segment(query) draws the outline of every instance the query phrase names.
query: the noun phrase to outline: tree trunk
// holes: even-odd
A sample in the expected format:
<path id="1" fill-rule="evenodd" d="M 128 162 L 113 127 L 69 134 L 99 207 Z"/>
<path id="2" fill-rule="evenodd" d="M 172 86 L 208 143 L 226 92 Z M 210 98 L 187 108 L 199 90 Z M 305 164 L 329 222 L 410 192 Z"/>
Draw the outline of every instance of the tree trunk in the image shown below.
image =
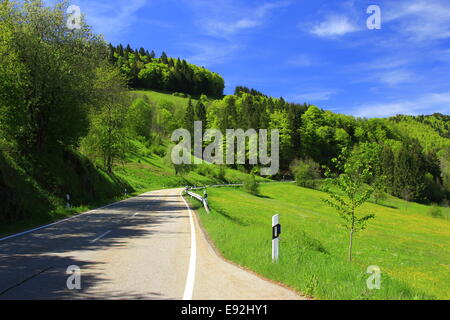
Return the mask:
<path id="1" fill-rule="evenodd" d="M 351 229 L 350 234 L 350 239 L 348 255 L 349 262 L 352 262 L 352 251 L 353 241 L 353 237 L 354 229 Z"/>

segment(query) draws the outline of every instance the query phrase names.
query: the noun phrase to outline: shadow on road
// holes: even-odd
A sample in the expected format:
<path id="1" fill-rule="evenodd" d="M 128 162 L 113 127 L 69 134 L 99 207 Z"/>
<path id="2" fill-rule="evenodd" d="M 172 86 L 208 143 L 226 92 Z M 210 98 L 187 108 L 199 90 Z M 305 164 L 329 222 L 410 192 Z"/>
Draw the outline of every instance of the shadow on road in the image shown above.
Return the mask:
<path id="1" fill-rule="evenodd" d="M 0 242 L 0 299 L 82 299 L 87 297 L 87 291 L 98 283 L 109 281 L 97 273 L 83 273 L 83 270 L 97 270 L 102 268 L 102 263 L 83 259 L 89 252 L 107 250 L 113 248 L 125 247 L 129 239 L 156 235 L 164 237 L 164 232 L 158 232 L 156 227 L 162 224 L 167 224 L 186 217 L 179 212 L 185 209 L 181 201 L 174 201 L 179 196 L 173 195 L 152 195 L 147 194 L 118 203 L 108 208 L 99 209 L 35 232 Z M 132 292 L 120 292 L 114 293 L 108 292 L 107 296 L 98 291 L 94 297 L 101 299 L 113 299 L 117 298 L 138 299 L 168 299 L 161 294 L 156 292 L 150 293 L 144 297 Z M 78 266 L 82 271 L 82 290 L 68 290 L 66 283 L 69 276 L 66 271 L 69 266 Z M 107 231 L 111 232 L 104 238 L 93 241 Z"/>

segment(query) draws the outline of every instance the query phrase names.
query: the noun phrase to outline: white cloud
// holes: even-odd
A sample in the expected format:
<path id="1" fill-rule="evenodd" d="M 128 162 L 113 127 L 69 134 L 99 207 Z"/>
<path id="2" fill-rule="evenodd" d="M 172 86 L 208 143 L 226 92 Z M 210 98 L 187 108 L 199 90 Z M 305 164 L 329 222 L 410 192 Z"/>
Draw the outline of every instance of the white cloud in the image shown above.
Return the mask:
<path id="1" fill-rule="evenodd" d="M 416 76 L 411 72 L 407 70 L 402 69 L 398 69 L 396 70 L 392 70 L 383 72 L 376 74 L 376 78 L 383 83 L 388 85 L 391 86 L 395 86 L 400 84 L 414 81 L 414 80 Z"/>
<path id="2" fill-rule="evenodd" d="M 326 90 L 324 91 L 319 91 L 307 92 L 299 94 L 295 94 L 287 97 L 288 101 L 289 100 L 300 102 L 308 102 L 323 101 L 328 100 L 334 95 L 337 93 L 335 90 Z"/>
<path id="3" fill-rule="evenodd" d="M 386 102 L 372 103 L 359 106 L 352 111 L 352 114 L 359 117 L 387 117 L 394 116 L 398 114 L 416 115 L 437 113 L 450 114 L 450 92 L 445 92 L 441 93 L 432 93 L 423 95 L 413 100 L 401 101 Z"/>
<path id="4" fill-rule="evenodd" d="M 407 1 L 398 1 L 392 4 L 388 5 L 385 13 L 383 17 L 383 21 L 389 23 L 395 22 L 398 23 L 398 32 L 407 35 L 409 39 L 417 41 L 424 41 L 450 38 L 450 4 L 448 1 L 436 0 L 409 0 Z"/>
<path id="5" fill-rule="evenodd" d="M 408 56 L 400 57 L 396 55 L 386 55 L 386 57 L 381 58 L 377 58 L 371 61 L 352 65 L 352 71 L 356 71 L 361 75 L 357 81 L 355 82 L 374 82 L 392 87 L 400 84 L 416 82 L 419 78 L 416 73 L 409 69 L 414 69 L 414 65 L 416 57 L 413 58 Z"/>
<path id="6" fill-rule="evenodd" d="M 186 44 L 186 46 L 191 48 L 195 53 L 186 59 L 190 62 L 201 66 L 210 67 L 219 64 L 224 63 L 230 56 L 230 55 L 241 47 L 235 44 L 230 44 L 225 47 L 223 47 L 215 43 L 209 42 L 200 42 L 195 44 Z"/>
<path id="7" fill-rule="evenodd" d="M 365 70 L 385 70 L 401 68 L 414 62 L 415 59 L 408 56 L 407 58 L 403 53 L 401 56 L 395 55 L 390 55 L 389 57 L 379 58 L 373 60 L 369 62 L 365 62 L 357 65 L 356 66 Z"/>
<path id="8" fill-rule="evenodd" d="M 355 23 L 349 20 L 349 18 L 345 16 L 331 15 L 323 21 L 317 24 L 310 28 L 310 33 L 320 37 L 332 37 L 342 36 L 346 34 L 354 32 L 359 30 Z"/>
<path id="9" fill-rule="evenodd" d="M 250 30 L 264 25 L 269 19 L 275 9 L 284 7 L 290 4 L 290 0 L 288 1 L 282 0 L 263 3 L 255 7 L 247 6 L 241 2 L 230 0 L 185 0 L 185 3 L 192 8 L 194 15 L 194 20 L 201 33 L 211 38 L 200 37 L 194 42 L 184 44 L 193 54 L 187 59 L 191 62 L 205 66 L 211 66 L 223 63 L 231 58 L 239 50 L 246 46 L 241 37 L 238 37 L 238 33 L 246 30 Z"/>
<path id="10" fill-rule="evenodd" d="M 264 3 L 257 7 L 245 7 L 234 1 L 229 1 L 219 0 L 213 1 L 196 0 L 187 2 L 189 5 L 194 6 L 196 14 L 200 16 L 198 26 L 208 35 L 222 38 L 226 38 L 240 31 L 259 27 L 265 23 L 273 10 L 279 8 L 289 5 L 290 1 L 279 1 Z"/>
<path id="11" fill-rule="evenodd" d="M 308 67 L 312 66 L 316 64 L 313 58 L 310 56 L 306 54 L 302 54 L 288 60 L 287 63 L 289 65 L 295 67 Z"/>
<path id="12" fill-rule="evenodd" d="M 83 0 L 74 1 L 74 3 L 80 6 L 82 12 L 86 17 L 87 23 L 91 25 L 96 33 L 99 33 L 104 35 L 108 41 L 114 41 L 122 34 L 126 33 L 133 25 L 136 21 L 136 13 L 145 6 L 146 6 L 149 0 L 130 0 L 124 1 L 118 0 L 112 1 L 98 2 Z"/>

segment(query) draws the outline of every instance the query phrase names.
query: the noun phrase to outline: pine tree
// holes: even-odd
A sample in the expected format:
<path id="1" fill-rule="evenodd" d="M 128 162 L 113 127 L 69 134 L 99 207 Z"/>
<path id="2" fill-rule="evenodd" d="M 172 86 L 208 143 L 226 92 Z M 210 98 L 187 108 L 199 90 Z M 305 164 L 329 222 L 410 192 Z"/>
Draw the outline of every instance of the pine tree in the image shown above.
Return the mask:
<path id="1" fill-rule="evenodd" d="M 202 121 L 203 125 L 203 128 L 206 128 L 207 115 L 205 106 L 200 99 L 197 103 L 195 107 L 195 121 Z"/>
<path id="2" fill-rule="evenodd" d="M 164 52 L 163 51 L 160 58 L 162 63 L 167 64 L 168 64 L 168 57 L 166 53 Z"/>
<path id="3" fill-rule="evenodd" d="M 117 48 L 117 49 L 119 56 L 123 57 L 124 55 L 124 49 L 122 45 L 120 44 Z"/>
<path id="4" fill-rule="evenodd" d="M 205 132 L 207 125 L 207 119 L 206 108 L 203 102 L 202 101 L 202 96 L 198 101 L 194 108 L 194 120 L 197 121 L 201 121 L 202 123 L 202 131 Z"/>
<path id="5" fill-rule="evenodd" d="M 111 64 L 115 64 L 116 60 L 115 55 L 114 57 L 115 52 L 115 48 L 113 47 L 111 43 L 110 43 L 108 47 L 108 60 Z"/>
<path id="6" fill-rule="evenodd" d="M 405 194 L 410 195 L 410 200 L 423 201 L 423 195 L 426 187 L 425 184 L 425 180 L 424 176 L 426 172 L 425 167 L 425 161 L 419 142 L 413 141 L 411 144 L 402 146 L 395 162 L 394 181 L 395 194 L 401 197 Z"/>
<path id="7" fill-rule="evenodd" d="M 188 103 L 185 114 L 184 119 L 184 123 L 185 129 L 187 129 L 191 134 L 193 137 L 194 131 L 194 125 L 195 117 L 194 108 L 192 102 L 192 101 L 189 97 Z"/>

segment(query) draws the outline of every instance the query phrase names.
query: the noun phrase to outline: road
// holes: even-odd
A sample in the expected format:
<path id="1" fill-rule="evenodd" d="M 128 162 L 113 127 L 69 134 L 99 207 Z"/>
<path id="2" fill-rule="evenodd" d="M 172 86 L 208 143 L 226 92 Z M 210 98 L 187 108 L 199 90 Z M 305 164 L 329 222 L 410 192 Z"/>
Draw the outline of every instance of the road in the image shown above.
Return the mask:
<path id="1" fill-rule="evenodd" d="M 181 196 L 182 189 L 170 189 L 151 192 L 82 214 L 35 231 L 0 240 L 0 299 L 134 299 L 239 300 L 304 299 L 292 291 L 262 279 L 220 258 L 207 241 L 194 212 L 189 209 L 187 203 Z M 81 273 L 80 289 L 68 289 L 67 282 L 70 276 L 67 272 L 68 266 L 77 266 Z M 69 284 L 75 283 L 72 275 Z"/>

